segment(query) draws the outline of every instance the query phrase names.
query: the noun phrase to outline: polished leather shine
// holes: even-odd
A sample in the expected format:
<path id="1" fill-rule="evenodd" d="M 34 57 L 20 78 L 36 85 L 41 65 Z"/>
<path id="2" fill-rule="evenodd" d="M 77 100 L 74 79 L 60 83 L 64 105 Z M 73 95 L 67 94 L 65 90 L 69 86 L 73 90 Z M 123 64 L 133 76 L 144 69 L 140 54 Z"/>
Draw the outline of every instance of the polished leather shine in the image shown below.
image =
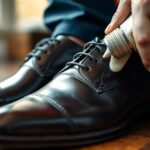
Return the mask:
<path id="1" fill-rule="evenodd" d="M 60 37 L 62 38 L 50 39 L 45 39 L 38 43 L 34 50 L 26 57 L 24 62 L 21 66 L 19 70 L 12 76 L 4 81 L 3 80 L 0 84 L 0 105 L 6 104 L 19 99 L 33 92 L 34 92 L 43 86 L 50 81 L 55 74 L 65 65 L 67 61 L 71 60 L 73 55 L 77 52 L 81 50 L 81 47 L 76 44 L 67 38 L 65 37 Z"/>
<path id="2" fill-rule="evenodd" d="M 70 63 L 47 85 L 38 91 L 14 103 L 4 106 L 0 110 L 0 140 L 8 141 L 7 140 L 8 135 L 10 140 L 17 142 L 17 137 L 22 139 L 22 143 L 31 142 L 40 141 L 44 143 L 46 140 L 49 147 L 65 147 L 80 146 L 110 139 L 115 136 L 116 133 L 125 128 L 134 118 L 138 118 L 142 113 L 146 113 L 150 108 L 150 74 L 143 66 L 137 53 L 133 52 L 129 60 L 121 72 L 114 73 L 109 68 L 109 59 L 103 59 L 102 56 L 105 50 L 105 47 L 101 45 L 97 45 L 89 44 L 88 48 L 86 47 L 83 54 L 79 54 L 79 57 L 75 57 L 72 62 L 76 62 L 76 66 Z M 26 137 L 30 137 L 32 140 L 25 140 Z M 98 43 L 101 41 L 95 41 Z M 96 60 L 94 62 L 92 58 Z"/>

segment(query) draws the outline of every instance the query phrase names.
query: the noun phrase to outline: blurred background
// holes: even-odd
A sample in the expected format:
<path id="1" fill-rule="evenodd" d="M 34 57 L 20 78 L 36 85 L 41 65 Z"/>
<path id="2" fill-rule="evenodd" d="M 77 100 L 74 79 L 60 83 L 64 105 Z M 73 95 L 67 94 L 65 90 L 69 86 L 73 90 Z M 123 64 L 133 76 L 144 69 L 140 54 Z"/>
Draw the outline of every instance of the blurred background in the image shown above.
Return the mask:
<path id="1" fill-rule="evenodd" d="M 43 23 L 43 13 L 45 9 L 47 6 L 48 1 L 46 0 L 0 0 L 0 80 L 1 80 L 5 78 L 10 74 L 16 70 L 20 62 L 22 61 L 29 51 L 33 50 L 32 49 L 38 41 L 44 37 L 49 36 L 48 32 Z"/>

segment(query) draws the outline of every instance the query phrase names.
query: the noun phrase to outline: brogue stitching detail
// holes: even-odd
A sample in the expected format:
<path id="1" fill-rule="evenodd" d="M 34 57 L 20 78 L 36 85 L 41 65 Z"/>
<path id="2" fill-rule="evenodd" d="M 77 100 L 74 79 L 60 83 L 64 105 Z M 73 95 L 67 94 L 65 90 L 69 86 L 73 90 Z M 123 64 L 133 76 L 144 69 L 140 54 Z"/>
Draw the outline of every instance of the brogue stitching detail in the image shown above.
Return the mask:
<path id="1" fill-rule="evenodd" d="M 68 112 L 65 110 L 63 106 L 58 103 L 53 99 L 47 96 L 45 96 L 41 94 L 35 93 L 36 94 L 32 94 L 32 95 L 43 98 L 43 100 L 40 100 L 46 103 L 50 104 L 56 109 L 64 116 L 66 117 L 64 118 L 67 118 L 69 125 L 70 123 L 71 129 L 73 132 L 75 128 L 73 122 L 73 121 L 70 116 Z"/>

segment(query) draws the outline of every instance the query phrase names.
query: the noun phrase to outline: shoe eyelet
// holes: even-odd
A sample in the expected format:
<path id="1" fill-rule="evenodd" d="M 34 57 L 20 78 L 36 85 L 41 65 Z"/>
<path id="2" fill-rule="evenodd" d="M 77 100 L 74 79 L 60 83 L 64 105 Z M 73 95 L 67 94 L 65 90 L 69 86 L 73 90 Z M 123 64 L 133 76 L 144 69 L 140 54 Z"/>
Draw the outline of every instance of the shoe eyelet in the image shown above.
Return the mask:
<path id="1" fill-rule="evenodd" d="M 87 71 L 91 71 L 91 68 L 87 66 L 85 69 Z"/>
<path id="2" fill-rule="evenodd" d="M 54 47 L 54 45 L 51 45 L 52 50 Z"/>
<path id="3" fill-rule="evenodd" d="M 93 62 L 93 63 L 97 64 L 95 63 L 98 63 L 98 59 L 94 59 Z"/>
<path id="4" fill-rule="evenodd" d="M 37 60 L 40 61 L 41 59 L 41 57 L 37 57 Z"/>
<path id="5" fill-rule="evenodd" d="M 61 44 L 62 42 L 63 41 L 58 41 L 58 44 Z"/>
<path id="6" fill-rule="evenodd" d="M 48 54 L 48 51 L 45 51 L 44 54 Z"/>

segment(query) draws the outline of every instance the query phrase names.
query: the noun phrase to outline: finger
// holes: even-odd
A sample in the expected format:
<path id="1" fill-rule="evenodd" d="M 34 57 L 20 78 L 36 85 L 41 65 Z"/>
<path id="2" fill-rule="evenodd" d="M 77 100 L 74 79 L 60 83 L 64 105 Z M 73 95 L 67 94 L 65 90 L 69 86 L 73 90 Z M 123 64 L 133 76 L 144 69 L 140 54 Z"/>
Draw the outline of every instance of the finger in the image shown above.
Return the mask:
<path id="1" fill-rule="evenodd" d="M 133 26 L 134 26 L 133 30 L 133 34 L 138 51 L 142 61 L 146 69 L 148 69 L 149 72 L 150 70 L 150 17 L 149 19 L 150 13 L 150 0 L 144 0 L 146 1 L 140 0 L 135 0 L 133 3 L 133 11 L 132 9 L 133 15 Z"/>
<path id="2" fill-rule="evenodd" d="M 111 22 L 110 23 L 107 27 L 105 31 L 105 34 L 107 34 L 111 32 L 116 28 L 128 17 L 131 12 L 131 0 L 124 0 L 120 1 L 120 2 L 116 12 L 112 18 Z"/>

